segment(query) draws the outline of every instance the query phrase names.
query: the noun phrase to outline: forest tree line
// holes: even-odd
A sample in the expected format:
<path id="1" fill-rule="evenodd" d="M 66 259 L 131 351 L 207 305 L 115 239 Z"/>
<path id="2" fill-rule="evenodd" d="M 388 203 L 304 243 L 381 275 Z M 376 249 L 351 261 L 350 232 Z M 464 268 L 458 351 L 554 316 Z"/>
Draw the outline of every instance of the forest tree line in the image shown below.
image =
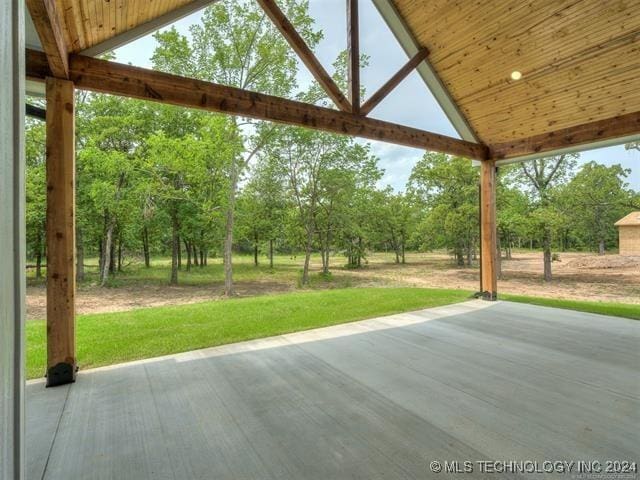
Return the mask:
<path id="1" fill-rule="evenodd" d="M 380 185 L 384 174 L 369 144 L 332 134 L 80 91 L 76 97 L 77 277 L 84 279 L 84 258 L 98 256 L 101 285 L 135 259 L 149 267 L 155 257 L 172 257 L 170 284 L 178 283 L 180 268 L 190 269 L 206 265 L 209 257 L 222 256 L 225 267 L 225 293 L 233 296 L 233 254 L 252 252 L 255 262 L 273 262 L 277 253 L 301 254 L 303 285 L 309 282 L 310 255 L 320 254 L 325 275 L 335 263 L 355 268 L 365 266 L 368 251 L 392 251 L 398 264 L 406 262 L 405 251 L 448 250 L 459 267 L 473 265 L 478 249 L 478 196 L 479 170 L 467 159 L 429 152 L 416 162 L 404 192 Z M 545 277 L 550 280 L 552 252 L 571 249 L 604 251 L 617 248 L 617 233 L 612 223 L 634 208 L 640 208 L 640 196 L 625 183 L 630 172 L 620 167 L 587 163 L 578 167 L 578 155 L 571 154 L 500 168 L 498 179 L 498 230 L 501 255 L 509 259 L 513 247 L 541 248 L 544 252 Z M 193 25 L 189 39 L 173 28 L 155 35 L 157 46 L 151 59 L 154 69 L 327 106 L 331 103 L 317 83 L 301 90 L 296 81 L 298 65 L 293 52 L 251 1 L 213 4 L 204 11 L 201 24 Z M 27 238 L 29 255 L 39 277 L 44 263 L 46 195 L 44 124 L 31 118 L 27 123 Z M 307 1 L 291 0 L 282 3 L 289 16 L 312 48 L 323 38 L 309 17 Z M 346 86 L 346 58 L 343 52 L 334 62 L 334 78 L 339 85 Z"/>

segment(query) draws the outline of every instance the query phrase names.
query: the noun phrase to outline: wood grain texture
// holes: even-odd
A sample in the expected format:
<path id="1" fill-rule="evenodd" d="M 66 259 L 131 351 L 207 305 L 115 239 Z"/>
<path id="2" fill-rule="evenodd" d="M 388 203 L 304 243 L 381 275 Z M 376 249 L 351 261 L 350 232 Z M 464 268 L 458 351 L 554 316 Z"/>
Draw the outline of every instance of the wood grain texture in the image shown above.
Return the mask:
<path id="1" fill-rule="evenodd" d="M 490 147 L 490 156 L 494 159 L 505 159 L 560 149 L 564 148 L 640 134 L 640 111 L 633 113 L 580 125 L 510 142 L 495 144 Z"/>
<path id="2" fill-rule="evenodd" d="M 486 159 L 488 152 L 486 146 L 425 131 L 335 110 L 203 81 L 185 78 L 155 71 L 72 54 L 70 58 L 70 76 L 77 88 L 211 111 L 220 112 L 309 128 L 447 153 L 475 159 Z M 38 52 L 28 52 L 27 61 L 33 61 L 34 68 L 27 64 L 27 75 L 32 78 L 41 73 L 42 61 L 37 59 Z"/>
<path id="3" fill-rule="evenodd" d="M 257 0 L 260 5 L 307 68 L 316 80 L 340 110 L 345 111 L 351 111 L 351 105 L 342 92 L 327 72 L 306 43 L 282 11 L 274 0 Z"/>
<path id="4" fill-rule="evenodd" d="M 59 78 L 68 78 L 69 69 L 68 64 L 68 52 L 67 45 L 64 34 L 65 29 L 64 24 L 64 20 L 61 16 L 55 0 L 25 0 L 41 43 L 43 49 L 46 55 L 50 69 L 53 75 Z"/>
<path id="5" fill-rule="evenodd" d="M 426 59 L 429 53 L 428 49 L 423 48 L 416 53 L 407 63 L 382 86 L 360 107 L 360 115 L 367 115 L 417 67 L 422 61 Z"/>
<path id="6" fill-rule="evenodd" d="M 640 110 L 640 3 L 636 0 L 603 1 L 599 0 L 541 0 L 534 2 L 521 2 L 517 0 L 488 0 L 481 3 L 463 0 L 393 0 L 420 44 L 430 49 L 430 62 L 483 142 L 491 144 L 539 135 L 547 132 L 614 117 Z M 509 76 L 515 69 L 523 74 L 522 80 L 514 81 Z"/>
<path id="7" fill-rule="evenodd" d="M 625 256 L 640 256 L 640 225 L 630 225 L 626 226 L 618 226 L 619 236 L 619 254 Z"/>
<path id="8" fill-rule="evenodd" d="M 59 11 L 63 12 L 66 23 L 64 32 L 70 53 L 76 53 L 101 43 L 111 38 L 115 37 L 175 10 L 179 9 L 189 4 L 192 0 L 86 0 L 57 0 Z"/>
<path id="9" fill-rule="evenodd" d="M 491 160 L 481 162 L 480 173 L 481 203 L 480 207 L 481 211 L 481 283 L 481 291 L 487 294 L 487 297 L 493 299 L 497 296 L 497 264 L 496 260 L 497 250 L 496 196 L 496 173 L 495 162 Z"/>
<path id="10" fill-rule="evenodd" d="M 74 107 L 74 84 L 70 81 L 48 77 L 46 81 L 46 161 L 47 195 L 46 229 L 47 237 L 47 365 L 49 369 L 61 363 L 75 366 L 75 179 L 75 130 Z"/>
<path id="11" fill-rule="evenodd" d="M 361 104 L 360 97 L 361 93 L 360 70 L 360 46 L 359 19 L 359 0 L 346 0 L 347 10 L 347 60 L 348 76 L 347 80 L 348 84 L 348 98 L 351 105 L 351 111 L 356 114 L 360 113 L 360 108 Z"/>

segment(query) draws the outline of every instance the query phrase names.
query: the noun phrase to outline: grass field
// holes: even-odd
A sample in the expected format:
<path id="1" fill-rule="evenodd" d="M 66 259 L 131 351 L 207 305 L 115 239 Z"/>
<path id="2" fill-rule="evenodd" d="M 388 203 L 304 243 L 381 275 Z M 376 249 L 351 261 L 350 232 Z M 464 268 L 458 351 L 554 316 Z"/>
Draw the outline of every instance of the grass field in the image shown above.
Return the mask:
<path id="1" fill-rule="evenodd" d="M 140 309 L 115 313 L 82 315 L 78 317 L 76 329 L 78 363 L 82 369 L 181 352 L 343 323 L 379 316 L 460 302 L 468 299 L 471 291 L 413 288 L 353 288 L 305 292 L 216 301 L 186 305 Z M 46 329 L 44 321 L 29 321 L 26 328 L 27 342 L 27 378 L 42 377 L 45 370 L 46 348 Z"/>
<path id="2" fill-rule="evenodd" d="M 247 282 L 269 279 L 275 281 L 293 281 L 300 275 L 301 269 L 300 263 L 301 257 L 292 257 L 279 254 L 275 268 L 271 269 L 267 259 L 261 258 L 260 264 L 256 267 L 253 263 L 253 257 L 248 255 L 235 255 L 233 267 L 235 280 L 241 282 Z M 152 259 L 151 268 L 146 268 L 142 262 L 138 261 L 125 262 L 123 270 L 109 277 L 107 287 L 117 288 L 135 285 L 166 285 L 170 277 L 171 267 L 171 259 L 166 257 Z M 186 286 L 199 286 L 224 281 L 224 269 L 221 258 L 209 258 L 207 266 L 193 266 L 190 271 L 186 271 L 186 259 L 179 273 L 179 284 Z M 85 280 L 77 286 L 81 287 L 98 282 L 98 258 L 87 258 L 84 263 L 85 267 Z M 27 281 L 29 285 L 35 285 L 44 284 L 44 278 L 36 280 L 34 268 L 27 271 Z M 47 275 L 46 270 L 43 266 L 43 276 Z M 340 258 L 340 262 L 344 263 L 344 259 Z"/>
<path id="3" fill-rule="evenodd" d="M 609 302 L 601 302 L 557 299 L 515 295 L 501 294 L 501 299 L 515 302 L 566 309 L 590 313 L 622 317 L 631 319 L 640 320 L 640 305 L 629 304 Z"/>

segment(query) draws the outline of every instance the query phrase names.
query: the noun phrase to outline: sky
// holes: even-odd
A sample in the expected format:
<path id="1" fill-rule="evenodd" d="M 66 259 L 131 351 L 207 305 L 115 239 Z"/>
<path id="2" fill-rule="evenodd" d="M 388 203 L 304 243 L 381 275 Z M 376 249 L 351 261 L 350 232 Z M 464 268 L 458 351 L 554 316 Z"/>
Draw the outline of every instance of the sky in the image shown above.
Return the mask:
<path id="1" fill-rule="evenodd" d="M 417 73 L 413 72 L 371 113 L 372 117 L 458 138 L 460 138 Z M 361 72 L 361 83 L 369 94 L 374 92 L 408 60 L 406 56 L 370 0 L 360 0 L 360 24 L 368 26 L 360 31 L 360 51 L 370 56 L 370 65 Z M 331 71 L 331 65 L 337 56 L 346 46 L 346 17 L 344 0 L 310 0 L 310 13 L 316 24 L 316 28 L 323 31 L 324 37 L 316 50 L 316 55 L 327 70 Z M 423 150 L 371 141 L 373 153 L 380 158 L 379 166 L 386 171 L 381 183 L 391 185 L 397 190 L 403 190 L 414 165 L 424 154 Z M 627 180 L 632 188 L 640 191 L 640 151 L 625 150 L 623 146 L 615 146 L 580 153 L 580 162 L 594 161 L 606 165 L 619 164 L 632 171 Z M 149 35 L 115 51 L 117 61 L 143 67 L 151 67 L 150 58 L 155 47 L 155 40 Z M 189 26 L 199 22 L 201 13 L 197 12 L 173 24 L 182 34 L 189 35 Z M 299 66 L 298 83 L 302 89 L 313 79 L 301 62 Z"/>

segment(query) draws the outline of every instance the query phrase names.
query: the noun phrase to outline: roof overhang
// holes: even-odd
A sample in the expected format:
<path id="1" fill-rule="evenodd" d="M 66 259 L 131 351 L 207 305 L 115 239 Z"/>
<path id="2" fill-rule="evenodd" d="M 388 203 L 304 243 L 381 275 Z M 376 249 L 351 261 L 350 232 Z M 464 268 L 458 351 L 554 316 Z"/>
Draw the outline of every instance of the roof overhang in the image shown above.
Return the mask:
<path id="1" fill-rule="evenodd" d="M 400 143 L 427 145 L 447 143 L 444 150 L 473 152 L 474 158 L 491 159 L 502 165 L 538 158 L 616 145 L 640 139 L 640 97 L 630 78 L 640 78 L 640 68 L 636 57 L 640 42 L 640 17 L 626 15 L 630 7 L 609 11 L 597 0 L 573 3 L 560 13 L 554 0 L 523 4 L 515 0 L 491 0 L 474 15 L 466 2 L 450 9 L 447 0 L 371 0 L 408 56 L 413 57 L 426 49 L 430 56 L 417 65 L 417 70 L 462 140 L 454 139 L 396 125 L 392 127 L 396 139 L 414 131 L 416 137 Z M 105 16 L 105 25 L 97 15 L 80 18 L 82 0 L 26 0 L 36 16 L 26 15 L 26 44 L 32 50 L 44 51 L 49 61 L 50 74 L 69 76 L 67 60 L 95 55 L 118 48 L 203 8 L 217 0 L 167 0 L 155 12 L 140 3 L 123 4 L 134 12 L 133 19 Z M 621 25 L 602 48 L 592 48 L 593 39 L 587 35 L 588 28 L 568 30 L 568 25 L 585 21 L 603 35 L 601 27 L 615 21 Z M 514 84 L 505 81 L 503 71 L 492 78 L 494 62 L 504 70 L 515 62 L 525 67 L 525 80 Z M 551 14 L 544 25 L 523 15 L 524 11 Z M 42 84 L 27 80 L 28 94 L 43 95 Z M 349 117 L 349 122 L 372 126 L 371 118 Z M 509 32 L 492 32 L 500 24 Z M 569 50 L 552 53 L 567 43 Z M 598 67 L 593 76 L 586 75 L 594 65 Z M 565 79 L 569 67 L 576 74 Z M 109 6 L 112 15 L 118 7 L 114 3 Z M 552 83 L 548 98 L 546 87 L 551 78 Z M 617 82 L 609 81 L 608 68 Z M 491 9 L 501 9 L 500 19 Z M 43 3 L 46 7 L 43 33 Z M 325 112 L 332 118 L 339 118 L 332 112 Z M 558 91 L 558 82 L 563 82 L 563 89 Z M 85 46 L 81 56 L 79 44 Z M 500 110 L 502 102 L 508 107 Z"/>

